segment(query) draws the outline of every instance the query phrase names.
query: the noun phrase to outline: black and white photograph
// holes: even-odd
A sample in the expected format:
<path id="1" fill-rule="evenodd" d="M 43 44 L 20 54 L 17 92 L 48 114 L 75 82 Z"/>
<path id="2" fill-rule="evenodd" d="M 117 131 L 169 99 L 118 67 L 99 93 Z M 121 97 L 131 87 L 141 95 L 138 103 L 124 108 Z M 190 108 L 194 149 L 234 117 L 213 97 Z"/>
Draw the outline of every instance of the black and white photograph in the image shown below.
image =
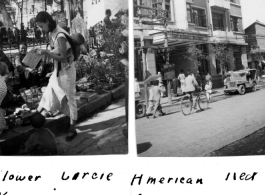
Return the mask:
<path id="1" fill-rule="evenodd" d="M 128 27 L 128 0 L 0 0 L 0 7 L 0 151 L 0 155 L 7 156 L 91 155 L 128 154 L 128 66 L 129 62 L 128 43 L 129 36 Z"/>
<path id="2" fill-rule="evenodd" d="M 265 63 L 265 17 L 264 10 L 265 2 L 260 0 L 144 0 L 134 0 L 134 65 L 135 119 L 137 151 L 139 157 L 199 157 L 265 155 L 265 112 L 265 105 L 263 101 L 265 94 L 265 75 L 264 71 Z"/>

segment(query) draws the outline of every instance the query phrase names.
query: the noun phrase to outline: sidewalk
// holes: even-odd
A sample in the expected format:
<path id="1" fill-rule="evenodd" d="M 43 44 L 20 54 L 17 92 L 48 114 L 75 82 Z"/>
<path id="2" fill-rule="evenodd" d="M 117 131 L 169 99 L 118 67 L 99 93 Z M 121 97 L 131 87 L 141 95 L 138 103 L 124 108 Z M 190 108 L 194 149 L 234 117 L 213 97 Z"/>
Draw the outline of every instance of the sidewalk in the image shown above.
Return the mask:
<path id="1" fill-rule="evenodd" d="M 81 121 L 88 118 L 88 117 L 92 116 L 96 113 L 101 109 L 111 104 L 112 102 L 124 97 L 125 93 L 125 85 L 123 84 L 115 89 L 107 93 L 100 95 L 95 99 L 91 99 L 91 101 L 83 100 L 79 102 L 78 109 L 78 117 L 79 115 L 78 121 Z M 13 129 L 7 130 L 9 131 L 1 135 L 0 136 L 0 143 L 2 150 L 2 155 L 12 155 L 17 152 L 18 148 L 20 144 L 27 140 L 31 133 L 32 127 L 30 126 L 21 126 Z M 47 118 L 47 122 L 44 126 L 48 128 L 54 133 L 56 137 L 64 136 L 69 126 L 69 117 L 61 114 L 53 118 Z M 119 125 L 121 126 L 117 126 L 118 129 L 124 128 L 124 123 Z M 100 139 L 103 138 L 102 135 L 101 135 Z M 110 134 L 113 131 L 109 131 Z M 71 143 L 70 145 L 74 146 Z M 125 110 L 124 113 L 125 116 Z"/>
<path id="2" fill-rule="evenodd" d="M 173 93 L 172 95 L 172 104 L 171 106 L 168 102 L 168 97 L 161 98 L 161 105 L 163 108 L 168 107 L 174 106 L 175 105 L 179 103 L 180 103 L 180 102 L 184 95 L 182 95 L 175 97 Z M 224 88 L 216 88 L 218 89 L 213 89 L 212 96 L 213 97 L 221 96 L 224 95 Z M 257 85 L 257 89 L 261 88 L 261 87 L 265 86 L 265 82 L 263 81 L 262 81 Z"/>

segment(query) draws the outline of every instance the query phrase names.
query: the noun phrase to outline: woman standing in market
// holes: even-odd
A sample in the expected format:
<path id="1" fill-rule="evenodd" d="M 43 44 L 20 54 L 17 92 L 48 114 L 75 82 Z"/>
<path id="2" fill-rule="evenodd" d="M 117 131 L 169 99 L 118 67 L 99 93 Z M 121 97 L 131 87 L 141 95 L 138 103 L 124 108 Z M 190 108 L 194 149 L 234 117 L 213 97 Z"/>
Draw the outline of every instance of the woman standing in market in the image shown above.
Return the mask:
<path id="1" fill-rule="evenodd" d="M 3 100 L 6 95 L 7 91 L 7 87 L 6 85 L 5 78 L 0 75 L 0 106 L 1 106 Z M 5 110 L 0 107 L 0 133 L 0 135 L 5 128 L 6 130 L 6 125 L 4 116 L 5 114 Z"/>
<path id="2" fill-rule="evenodd" d="M 51 16 L 51 15 L 44 11 L 38 13 L 35 19 L 36 25 L 45 33 L 49 36 L 50 44 L 52 49 L 51 51 L 40 49 L 36 49 L 37 53 L 41 54 L 54 59 L 54 71 L 51 76 L 47 87 L 40 102 L 39 106 L 36 111 L 41 112 L 45 109 L 50 112 L 54 112 L 60 110 L 64 114 L 70 117 L 70 128 L 66 136 L 66 141 L 71 141 L 77 134 L 75 127 L 76 122 L 77 118 L 77 104 L 75 98 L 75 94 L 76 70 L 74 65 L 74 61 L 76 58 L 74 48 L 70 44 L 65 34 L 69 35 L 65 30 L 58 26 Z"/>

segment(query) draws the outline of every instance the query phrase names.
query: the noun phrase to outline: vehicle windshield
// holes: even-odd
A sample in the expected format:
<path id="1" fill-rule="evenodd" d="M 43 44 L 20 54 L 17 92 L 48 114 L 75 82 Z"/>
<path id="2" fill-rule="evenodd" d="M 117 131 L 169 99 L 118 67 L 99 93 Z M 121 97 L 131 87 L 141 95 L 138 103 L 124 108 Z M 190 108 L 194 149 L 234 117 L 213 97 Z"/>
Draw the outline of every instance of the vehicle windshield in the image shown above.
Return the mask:
<path id="1" fill-rule="evenodd" d="M 246 73 L 233 73 L 231 76 L 231 80 L 234 81 L 245 81 L 246 79 Z"/>

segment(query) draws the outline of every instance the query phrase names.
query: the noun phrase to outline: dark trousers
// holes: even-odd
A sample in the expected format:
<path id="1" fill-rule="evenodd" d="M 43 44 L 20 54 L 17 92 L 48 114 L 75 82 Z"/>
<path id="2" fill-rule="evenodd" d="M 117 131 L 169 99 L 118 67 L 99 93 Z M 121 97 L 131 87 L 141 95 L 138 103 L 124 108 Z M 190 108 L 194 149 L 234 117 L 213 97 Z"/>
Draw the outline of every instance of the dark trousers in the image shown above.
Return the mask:
<path id="1" fill-rule="evenodd" d="M 162 115 L 162 108 L 160 102 L 160 98 L 159 100 L 155 100 L 153 101 L 154 105 L 154 112 L 153 116 L 155 116 L 157 111 L 159 111 Z"/>

